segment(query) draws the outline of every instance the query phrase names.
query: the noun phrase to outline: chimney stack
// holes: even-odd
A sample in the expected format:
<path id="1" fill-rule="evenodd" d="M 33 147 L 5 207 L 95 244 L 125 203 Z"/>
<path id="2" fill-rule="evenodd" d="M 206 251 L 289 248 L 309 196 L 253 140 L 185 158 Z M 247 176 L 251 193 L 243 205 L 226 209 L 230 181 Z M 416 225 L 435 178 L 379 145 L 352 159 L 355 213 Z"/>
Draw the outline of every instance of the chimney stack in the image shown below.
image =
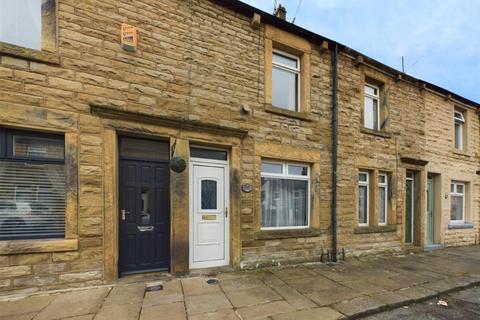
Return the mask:
<path id="1" fill-rule="evenodd" d="M 276 10 L 275 11 L 274 15 L 278 18 L 283 19 L 281 20 L 286 20 L 286 16 L 287 12 L 285 7 L 280 4 L 279 4 Z"/>

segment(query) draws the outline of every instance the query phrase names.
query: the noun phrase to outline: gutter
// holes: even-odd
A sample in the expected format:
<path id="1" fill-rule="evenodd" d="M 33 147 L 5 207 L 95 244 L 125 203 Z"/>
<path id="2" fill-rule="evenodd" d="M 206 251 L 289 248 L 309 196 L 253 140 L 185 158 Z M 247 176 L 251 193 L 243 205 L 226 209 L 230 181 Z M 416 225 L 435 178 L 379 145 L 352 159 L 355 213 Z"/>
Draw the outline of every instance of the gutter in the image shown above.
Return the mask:
<path id="1" fill-rule="evenodd" d="M 331 205 L 332 211 L 332 255 L 331 255 L 333 262 L 337 262 L 337 177 L 338 155 L 338 65 L 337 61 L 338 55 L 338 44 L 335 42 L 332 54 L 332 201 Z"/>

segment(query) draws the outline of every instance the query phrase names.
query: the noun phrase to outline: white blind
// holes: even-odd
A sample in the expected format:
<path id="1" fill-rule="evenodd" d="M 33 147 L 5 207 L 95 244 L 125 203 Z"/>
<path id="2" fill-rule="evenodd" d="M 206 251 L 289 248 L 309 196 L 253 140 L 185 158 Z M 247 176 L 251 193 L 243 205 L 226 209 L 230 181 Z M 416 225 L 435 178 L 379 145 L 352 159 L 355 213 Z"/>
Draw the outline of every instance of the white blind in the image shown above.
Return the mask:
<path id="1" fill-rule="evenodd" d="M 65 194 L 66 190 L 65 179 L 65 168 L 63 164 L 55 164 L 29 163 L 13 161 L 0 161 L 0 240 L 17 239 L 52 238 L 64 237 L 65 231 Z"/>

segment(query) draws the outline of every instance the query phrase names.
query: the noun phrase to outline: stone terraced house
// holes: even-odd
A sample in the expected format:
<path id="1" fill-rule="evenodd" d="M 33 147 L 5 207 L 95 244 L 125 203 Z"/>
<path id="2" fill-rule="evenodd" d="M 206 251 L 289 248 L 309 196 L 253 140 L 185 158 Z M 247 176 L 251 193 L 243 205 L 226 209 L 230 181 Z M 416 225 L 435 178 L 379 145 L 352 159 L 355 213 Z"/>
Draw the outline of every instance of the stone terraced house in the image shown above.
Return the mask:
<path id="1" fill-rule="evenodd" d="M 273 16 L 235 0 L 43 0 L 33 1 L 1 0 L 0 13 L 0 292 L 22 292 L 108 283 L 131 274 L 160 271 L 181 274 L 204 268 L 236 269 L 428 250 L 448 246 L 473 245 L 479 242 L 479 104 L 384 65 L 348 47 L 287 22 L 281 9 Z"/>

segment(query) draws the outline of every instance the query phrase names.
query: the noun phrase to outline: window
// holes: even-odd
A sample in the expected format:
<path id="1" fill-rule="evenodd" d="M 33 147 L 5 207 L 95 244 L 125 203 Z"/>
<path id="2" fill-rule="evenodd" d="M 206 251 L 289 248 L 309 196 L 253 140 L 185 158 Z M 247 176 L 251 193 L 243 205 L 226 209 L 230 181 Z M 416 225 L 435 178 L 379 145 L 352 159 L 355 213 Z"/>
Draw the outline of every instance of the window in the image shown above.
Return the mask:
<path id="1" fill-rule="evenodd" d="M 358 180 L 359 188 L 359 226 L 365 226 L 369 224 L 369 172 L 359 172 Z"/>
<path id="2" fill-rule="evenodd" d="M 452 223 L 464 223 L 465 221 L 465 183 L 453 182 L 451 185 L 451 217 L 450 219 Z"/>
<path id="3" fill-rule="evenodd" d="M 464 148 L 464 138 L 463 140 L 464 134 L 464 130 L 465 120 L 463 112 L 459 111 L 455 110 L 457 111 L 454 111 L 455 133 L 455 149 L 459 150 L 463 150 Z"/>
<path id="4" fill-rule="evenodd" d="M 64 138 L 61 136 L 0 129 L 0 240 L 30 239 L 63 238 L 65 234 L 65 197 L 66 193 L 64 155 Z"/>
<path id="5" fill-rule="evenodd" d="M 309 175 L 310 168 L 306 165 L 264 161 L 261 168 L 261 224 L 263 229 L 276 229 L 307 228 L 309 225 L 309 202 L 310 194 Z"/>
<path id="6" fill-rule="evenodd" d="M 378 199 L 379 225 L 386 225 L 387 223 L 388 207 L 388 176 L 385 174 L 379 174 L 378 179 L 379 179 L 378 184 Z"/>
<path id="7" fill-rule="evenodd" d="M 365 93 L 364 116 L 364 127 L 369 129 L 376 130 L 380 130 L 380 117 L 379 94 L 380 91 L 378 87 L 368 84 L 365 87 Z"/>
<path id="8" fill-rule="evenodd" d="M 56 48 L 55 35 L 56 31 L 55 12 L 55 0 L 0 0 L 0 41 L 11 44 L 35 50 L 45 50 L 53 52 Z"/>
<path id="9" fill-rule="evenodd" d="M 274 51 L 272 57 L 272 104 L 273 106 L 293 111 L 299 111 L 300 99 L 300 58 L 289 54 L 277 51 Z"/>

